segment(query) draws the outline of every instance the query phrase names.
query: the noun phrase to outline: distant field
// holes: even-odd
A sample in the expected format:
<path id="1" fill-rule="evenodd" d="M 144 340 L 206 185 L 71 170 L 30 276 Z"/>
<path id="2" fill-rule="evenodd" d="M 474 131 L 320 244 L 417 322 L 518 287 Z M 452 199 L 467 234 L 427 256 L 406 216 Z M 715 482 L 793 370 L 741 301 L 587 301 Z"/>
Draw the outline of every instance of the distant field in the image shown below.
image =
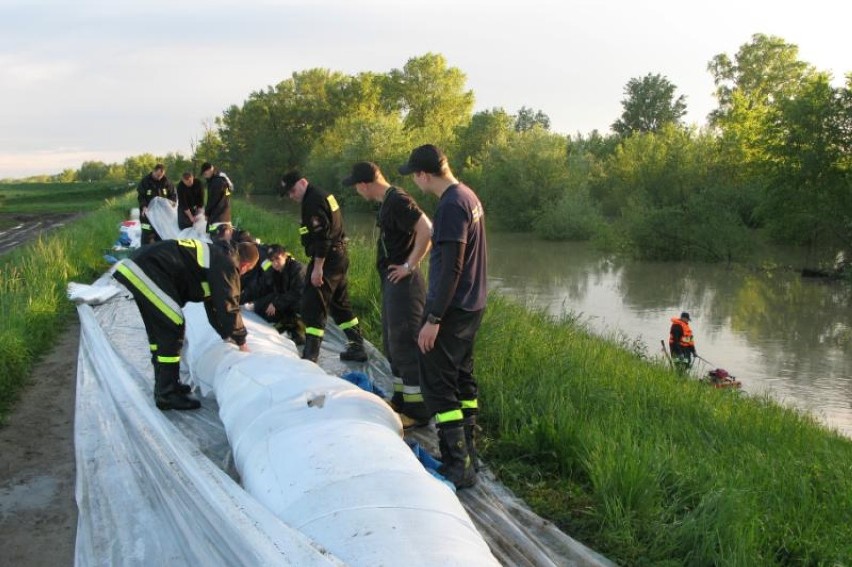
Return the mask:
<path id="1" fill-rule="evenodd" d="M 63 213 L 86 212 L 102 205 L 105 200 L 123 196 L 134 189 L 126 184 L 94 182 L 96 183 L 22 183 L 0 184 L 0 213 Z"/>

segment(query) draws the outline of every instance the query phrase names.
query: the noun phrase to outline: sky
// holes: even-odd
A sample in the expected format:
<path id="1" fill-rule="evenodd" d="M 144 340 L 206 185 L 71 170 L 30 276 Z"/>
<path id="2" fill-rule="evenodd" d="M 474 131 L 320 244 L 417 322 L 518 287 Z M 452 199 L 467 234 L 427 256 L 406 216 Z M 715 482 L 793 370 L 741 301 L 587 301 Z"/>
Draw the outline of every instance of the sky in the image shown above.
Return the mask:
<path id="1" fill-rule="evenodd" d="M 251 93 L 272 86 L 298 72 L 320 67 L 353 75 L 365 71 L 383 73 L 402 68 L 410 58 L 436 52 L 467 75 L 467 88 L 475 92 L 475 111 L 501 107 L 513 114 L 525 106 L 549 115 L 552 130 L 564 134 L 603 132 L 620 116 L 626 82 L 650 74 L 664 75 L 687 100 L 686 122 L 702 126 L 716 103 L 708 62 L 720 52 L 732 56 L 757 33 L 777 36 L 799 47 L 799 58 L 833 75 L 837 86 L 852 69 L 852 3 L 839 0 L 716 0 L 712 3 L 665 0 L 431 0 L 427 3 L 402 0 L 0 0 L 0 180 L 78 168 L 85 161 L 121 162 L 133 154 L 178 152 L 190 156 L 193 141 L 230 105 L 241 105 Z"/>

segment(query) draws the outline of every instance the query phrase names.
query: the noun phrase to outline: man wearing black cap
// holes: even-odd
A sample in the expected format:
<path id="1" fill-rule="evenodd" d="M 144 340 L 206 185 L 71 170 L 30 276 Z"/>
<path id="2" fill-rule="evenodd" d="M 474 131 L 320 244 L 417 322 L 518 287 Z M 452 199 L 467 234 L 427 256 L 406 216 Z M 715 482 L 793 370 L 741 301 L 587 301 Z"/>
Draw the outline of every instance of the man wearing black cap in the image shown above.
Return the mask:
<path id="1" fill-rule="evenodd" d="M 302 299 L 302 317 L 305 324 L 306 340 L 301 358 L 317 362 L 329 312 L 349 341 L 346 350 L 339 355 L 342 361 L 367 362 L 367 357 L 357 319 L 352 310 L 348 294 L 348 273 L 349 261 L 344 241 L 345 237 L 342 214 L 334 196 L 311 184 L 297 171 L 290 171 L 281 178 L 281 188 L 292 200 L 301 203 L 302 224 L 299 230 L 306 255 L 311 259 L 307 269 L 305 290 Z"/>
<path id="2" fill-rule="evenodd" d="M 670 334 L 669 343 L 672 360 L 677 370 L 684 372 L 692 365 L 693 359 L 697 355 L 694 343 L 694 338 L 689 324 L 691 319 L 688 312 L 682 312 L 679 318 L 671 318 L 672 324 L 670 330 Z"/>
<path id="3" fill-rule="evenodd" d="M 353 186 L 364 199 L 381 203 L 377 217 L 377 225 L 380 230 L 377 246 L 377 267 L 380 277 L 382 296 L 382 325 L 384 350 L 391 365 L 394 393 L 390 404 L 399 412 L 404 428 L 427 424 L 431 415 L 423 402 L 418 355 L 417 337 L 422 321 L 426 290 L 425 281 L 418 265 L 430 248 L 431 222 L 412 198 L 403 190 L 390 185 L 377 165 L 371 162 L 359 162 L 354 165 L 350 175 L 342 181 L 345 186 Z"/>
<path id="4" fill-rule="evenodd" d="M 428 288 L 425 310 L 426 316 L 418 337 L 418 345 L 421 352 L 422 386 L 426 405 L 435 416 L 443 464 L 439 471 L 459 488 L 471 487 L 476 481 L 475 419 L 478 411 L 477 384 L 473 374 L 473 351 L 476 334 L 480 326 L 486 303 L 486 238 L 483 208 L 475 193 L 455 178 L 442 151 L 433 145 L 424 145 L 413 150 L 406 164 L 399 168 L 399 173 L 405 175 L 413 174 L 414 183 L 423 191 L 434 195 L 440 199 L 434 217 Z"/>

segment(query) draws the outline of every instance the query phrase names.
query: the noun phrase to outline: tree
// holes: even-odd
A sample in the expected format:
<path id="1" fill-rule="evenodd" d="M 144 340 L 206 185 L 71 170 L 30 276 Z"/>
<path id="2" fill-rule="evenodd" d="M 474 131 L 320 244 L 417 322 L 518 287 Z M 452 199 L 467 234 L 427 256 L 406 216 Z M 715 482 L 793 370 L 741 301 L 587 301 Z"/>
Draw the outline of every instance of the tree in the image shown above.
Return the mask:
<path id="1" fill-rule="evenodd" d="M 81 166 L 77 174 L 76 178 L 81 181 L 100 181 L 106 178 L 109 171 L 109 167 L 106 163 L 99 161 L 85 161 Z"/>
<path id="2" fill-rule="evenodd" d="M 513 129 L 513 117 L 500 107 L 475 113 L 469 123 L 458 128 L 456 142 L 455 163 L 460 164 L 459 172 L 481 165 L 489 147 L 494 144 L 505 143 Z"/>
<path id="3" fill-rule="evenodd" d="M 550 130 L 550 119 L 545 113 L 540 110 L 536 111 L 525 106 L 519 110 L 515 119 L 514 128 L 516 132 L 525 132 L 535 127 L 539 127 L 545 130 Z"/>
<path id="4" fill-rule="evenodd" d="M 685 95 L 681 95 L 675 98 L 675 92 L 677 87 L 666 78 L 658 74 L 654 75 L 649 74 L 644 77 L 630 79 L 624 89 L 625 98 L 621 102 L 623 109 L 621 116 L 611 127 L 614 132 L 623 136 L 628 136 L 636 132 L 658 132 L 665 124 L 679 124 L 686 111 Z"/>
<path id="5" fill-rule="evenodd" d="M 388 74 L 385 83 L 385 95 L 389 104 L 403 114 L 405 127 L 410 130 L 419 129 L 426 133 L 424 137 L 430 139 L 439 146 L 448 147 L 452 144 L 456 129 L 470 120 L 474 102 L 473 92 L 465 89 L 466 75 L 456 67 L 448 67 L 445 58 L 439 54 L 429 53 L 423 56 L 410 59 L 401 70 L 395 69 Z"/>

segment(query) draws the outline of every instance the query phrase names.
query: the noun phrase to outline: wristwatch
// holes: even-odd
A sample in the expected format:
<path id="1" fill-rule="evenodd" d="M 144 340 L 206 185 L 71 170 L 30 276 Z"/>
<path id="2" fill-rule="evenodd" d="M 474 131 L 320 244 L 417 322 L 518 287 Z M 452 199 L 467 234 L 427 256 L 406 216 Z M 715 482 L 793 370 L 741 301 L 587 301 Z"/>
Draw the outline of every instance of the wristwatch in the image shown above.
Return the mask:
<path id="1" fill-rule="evenodd" d="M 441 323 L 441 318 L 434 315 L 430 313 L 430 314 L 427 315 L 427 322 L 431 324 L 435 324 L 436 325 Z"/>
<path id="2" fill-rule="evenodd" d="M 409 274 L 413 271 L 408 261 L 406 261 L 403 265 L 403 266 L 407 271 Z"/>

